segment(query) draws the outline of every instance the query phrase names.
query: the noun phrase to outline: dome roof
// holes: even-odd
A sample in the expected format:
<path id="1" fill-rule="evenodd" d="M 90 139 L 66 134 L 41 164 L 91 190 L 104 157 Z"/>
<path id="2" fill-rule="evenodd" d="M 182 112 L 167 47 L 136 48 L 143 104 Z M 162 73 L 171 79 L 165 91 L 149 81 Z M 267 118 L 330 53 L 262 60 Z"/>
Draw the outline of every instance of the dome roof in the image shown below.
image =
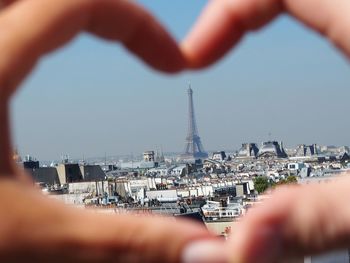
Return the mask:
<path id="1" fill-rule="evenodd" d="M 270 156 L 268 157 L 286 158 L 287 156 L 283 148 L 282 143 L 281 142 L 281 146 L 277 141 L 267 141 L 269 142 L 264 142 L 258 153 L 259 157 Z"/>

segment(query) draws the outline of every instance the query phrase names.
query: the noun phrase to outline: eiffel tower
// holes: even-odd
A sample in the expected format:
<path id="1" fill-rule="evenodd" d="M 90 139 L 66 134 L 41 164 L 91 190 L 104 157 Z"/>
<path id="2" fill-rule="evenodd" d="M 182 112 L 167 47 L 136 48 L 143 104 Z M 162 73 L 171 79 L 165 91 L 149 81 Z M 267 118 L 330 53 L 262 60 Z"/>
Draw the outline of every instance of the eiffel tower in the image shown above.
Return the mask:
<path id="1" fill-rule="evenodd" d="M 197 128 L 195 117 L 193 101 L 193 92 L 190 85 L 189 84 L 188 93 L 188 104 L 189 110 L 188 127 L 188 131 L 185 144 L 185 148 L 184 153 L 180 156 L 184 159 L 203 159 L 208 157 L 208 154 L 205 152 L 200 139 Z"/>

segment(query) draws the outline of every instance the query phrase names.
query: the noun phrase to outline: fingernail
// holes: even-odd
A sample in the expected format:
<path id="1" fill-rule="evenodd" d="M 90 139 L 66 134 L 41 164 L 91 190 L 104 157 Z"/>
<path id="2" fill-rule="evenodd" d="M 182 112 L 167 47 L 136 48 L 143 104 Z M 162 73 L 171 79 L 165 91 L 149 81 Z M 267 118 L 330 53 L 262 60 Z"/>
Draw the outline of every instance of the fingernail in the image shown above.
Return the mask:
<path id="1" fill-rule="evenodd" d="M 224 247 L 224 241 L 204 240 L 206 241 L 197 241 L 189 244 L 183 249 L 181 261 L 183 263 L 228 263 L 227 252 Z"/>

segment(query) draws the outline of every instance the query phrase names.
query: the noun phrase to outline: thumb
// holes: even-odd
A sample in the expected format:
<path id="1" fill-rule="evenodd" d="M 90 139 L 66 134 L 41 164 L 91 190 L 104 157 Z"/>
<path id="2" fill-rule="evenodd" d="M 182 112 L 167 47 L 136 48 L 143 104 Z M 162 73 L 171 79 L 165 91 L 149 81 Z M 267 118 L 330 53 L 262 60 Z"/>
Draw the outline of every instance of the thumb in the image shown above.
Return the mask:
<path id="1" fill-rule="evenodd" d="M 188 221 L 177 221 L 171 218 L 163 218 L 152 216 L 122 215 L 115 216 L 85 215 L 85 220 L 83 224 L 79 223 L 77 226 L 73 226 L 77 231 L 75 236 L 78 237 L 78 243 L 83 244 L 85 248 L 89 251 L 89 259 L 95 258 L 97 262 L 141 262 L 148 263 L 155 262 L 174 263 L 183 261 L 183 255 L 186 248 L 197 241 L 208 240 L 208 242 L 216 242 L 214 236 L 208 233 L 205 227 Z"/>
<path id="2" fill-rule="evenodd" d="M 140 262 L 147 263 L 154 262 L 175 263 L 183 261 L 193 263 L 182 256 L 186 248 L 200 240 L 216 242 L 216 238 L 207 231 L 204 226 L 185 221 L 176 221 L 172 218 L 163 218 L 151 216 L 140 216 L 131 214 L 125 215 L 108 215 L 69 207 L 57 201 L 49 199 L 30 188 L 13 180 L 3 178 L 0 182 L 0 198 L 0 213 L 1 217 L 0 228 L 0 262 L 41 262 L 90 263 L 94 262 L 105 263 L 120 262 L 127 263 Z M 8 202 L 15 199 L 22 202 Z"/>
<path id="3" fill-rule="evenodd" d="M 331 183 L 305 186 L 288 187 L 277 190 L 268 201 L 255 208 L 247 214 L 246 218 L 242 221 L 228 244 L 232 253 L 229 254 L 234 258 L 234 262 L 257 262 L 262 263 L 275 262 L 278 260 L 318 253 L 335 249 L 349 247 L 350 243 L 350 211 L 347 201 L 350 196 L 348 189 L 350 185 L 350 181 L 348 177 L 347 179 L 337 180 Z"/>

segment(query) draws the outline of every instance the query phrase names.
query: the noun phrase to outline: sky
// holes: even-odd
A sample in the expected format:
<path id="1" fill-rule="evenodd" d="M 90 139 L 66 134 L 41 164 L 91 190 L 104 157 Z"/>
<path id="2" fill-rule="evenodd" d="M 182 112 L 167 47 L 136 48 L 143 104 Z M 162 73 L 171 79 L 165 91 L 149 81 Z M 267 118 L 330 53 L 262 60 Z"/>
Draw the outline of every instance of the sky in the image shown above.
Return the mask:
<path id="1" fill-rule="evenodd" d="M 222 60 L 205 70 L 171 75 L 162 74 L 151 69 L 117 43 L 106 42 L 86 34 L 81 34 L 65 47 L 43 58 L 32 73 L 23 83 L 12 104 L 12 127 L 14 144 L 22 155 L 30 154 L 40 160 L 56 160 L 66 153 L 74 158 L 129 154 L 139 154 L 146 150 L 161 148 L 166 152 L 180 152 L 184 149 L 187 130 L 187 88 L 190 81 L 194 92 L 194 103 L 198 129 L 205 150 L 238 149 L 243 142 L 255 142 L 260 145 L 262 141 L 271 139 L 281 141 L 289 148 L 299 144 L 350 145 L 350 121 L 348 116 L 350 92 L 350 71 L 349 62 L 325 40 L 287 16 L 282 16 L 266 28 L 250 34 Z M 180 0 L 174 1 L 151 0 L 137 1 L 150 10 L 179 41 L 185 36 L 207 2 Z"/>

